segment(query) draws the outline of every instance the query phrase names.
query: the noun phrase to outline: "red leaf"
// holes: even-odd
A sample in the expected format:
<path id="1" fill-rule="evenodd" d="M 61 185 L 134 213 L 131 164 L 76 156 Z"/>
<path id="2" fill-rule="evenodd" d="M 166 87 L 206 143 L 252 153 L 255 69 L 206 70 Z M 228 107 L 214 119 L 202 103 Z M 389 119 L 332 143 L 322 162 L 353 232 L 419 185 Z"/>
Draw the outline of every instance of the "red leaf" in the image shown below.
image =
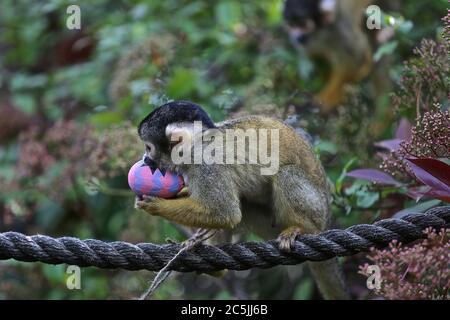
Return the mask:
<path id="1" fill-rule="evenodd" d="M 412 124 L 410 123 L 408 119 L 404 118 L 401 118 L 395 133 L 395 138 L 408 141 L 411 139 Z"/>
<path id="2" fill-rule="evenodd" d="M 429 191 L 425 193 L 424 194 L 424 195 L 432 198 L 442 200 L 442 201 L 450 203 L 450 193 L 445 191 L 439 190 L 433 190 L 433 189 Z"/>
<path id="3" fill-rule="evenodd" d="M 420 200 L 424 197 L 432 198 L 433 199 L 438 199 L 442 201 L 449 202 L 450 204 L 450 193 L 449 193 L 445 191 L 433 189 L 428 186 L 420 186 L 422 187 L 414 188 L 410 188 L 408 189 L 406 194 L 415 200 L 416 200 L 416 202 Z"/>
<path id="4" fill-rule="evenodd" d="M 392 151 L 393 151 L 397 150 L 400 146 L 401 142 L 405 141 L 409 141 L 411 138 L 411 134 L 412 126 L 410 122 L 405 118 L 401 118 L 399 123 L 397 127 L 394 139 L 380 141 L 375 143 L 375 146 L 386 149 Z"/>
<path id="5" fill-rule="evenodd" d="M 347 176 L 360 179 L 367 180 L 374 182 L 375 182 L 386 185 L 400 186 L 402 184 L 401 183 L 397 181 L 389 175 L 379 170 L 373 169 L 358 169 L 347 173 Z"/>
<path id="6" fill-rule="evenodd" d="M 401 143 L 402 142 L 405 140 L 401 139 L 392 139 L 390 140 L 386 140 L 380 141 L 375 143 L 375 146 L 386 149 L 390 151 L 394 151 L 398 149 Z"/>
<path id="7" fill-rule="evenodd" d="M 407 160 L 417 179 L 424 184 L 430 186 L 432 189 L 437 190 L 446 191 L 450 196 L 450 166 L 443 162 L 435 159 L 427 158 L 421 158 L 417 159 L 407 159 Z"/>
<path id="8" fill-rule="evenodd" d="M 422 185 L 418 187 L 412 187 L 408 188 L 406 193 L 409 197 L 413 198 L 416 202 L 420 200 L 426 193 L 427 192 L 431 190 L 431 187 Z"/>

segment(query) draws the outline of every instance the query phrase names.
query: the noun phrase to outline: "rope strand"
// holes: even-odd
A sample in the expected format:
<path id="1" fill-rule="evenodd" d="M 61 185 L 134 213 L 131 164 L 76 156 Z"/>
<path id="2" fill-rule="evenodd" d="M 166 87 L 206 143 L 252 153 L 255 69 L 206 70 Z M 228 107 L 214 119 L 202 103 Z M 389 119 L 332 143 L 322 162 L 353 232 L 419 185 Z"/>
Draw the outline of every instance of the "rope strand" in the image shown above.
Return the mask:
<path id="1" fill-rule="evenodd" d="M 428 227 L 441 228 L 450 225 L 450 206 L 433 208 L 424 213 L 411 213 L 399 219 L 387 219 L 378 221 L 371 225 L 367 224 L 356 225 L 344 230 L 335 229 L 325 231 L 316 235 L 303 235 L 298 238 L 290 253 L 285 253 L 279 250 L 276 240 L 265 242 L 249 242 L 214 246 L 199 244 L 190 250 L 184 251 L 170 263 L 168 270 L 184 272 L 213 272 L 225 269 L 234 270 L 244 270 L 252 268 L 268 268 L 278 265 L 292 265 L 308 261 L 322 261 L 337 256 L 347 256 L 368 250 L 372 247 L 384 247 L 395 239 L 404 244 L 423 237 L 423 230 Z M 13 259 L 28 262 L 38 261 L 50 264 L 66 264 L 77 265 L 81 267 L 92 266 L 109 269 L 145 270 L 158 271 L 165 267 L 182 248 L 182 244 L 165 244 L 161 245 L 149 243 L 132 244 L 120 241 L 108 242 L 92 239 L 82 240 L 70 237 L 53 238 L 45 235 L 28 236 L 15 232 L 0 233 L 0 260 Z"/>

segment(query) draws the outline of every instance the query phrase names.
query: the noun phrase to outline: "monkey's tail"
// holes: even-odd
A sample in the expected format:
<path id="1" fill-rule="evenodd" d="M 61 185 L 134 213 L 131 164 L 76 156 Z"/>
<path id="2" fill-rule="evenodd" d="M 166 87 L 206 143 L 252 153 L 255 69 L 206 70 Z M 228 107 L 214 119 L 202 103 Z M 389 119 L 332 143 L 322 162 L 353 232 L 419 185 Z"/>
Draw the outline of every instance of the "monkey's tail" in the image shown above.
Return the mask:
<path id="1" fill-rule="evenodd" d="M 342 271 L 341 270 L 337 258 L 333 258 L 325 261 L 317 262 L 307 262 L 313 274 L 320 291 L 326 300 L 350 300 L 350 295 L 346 288 L 346 287 Z"/>

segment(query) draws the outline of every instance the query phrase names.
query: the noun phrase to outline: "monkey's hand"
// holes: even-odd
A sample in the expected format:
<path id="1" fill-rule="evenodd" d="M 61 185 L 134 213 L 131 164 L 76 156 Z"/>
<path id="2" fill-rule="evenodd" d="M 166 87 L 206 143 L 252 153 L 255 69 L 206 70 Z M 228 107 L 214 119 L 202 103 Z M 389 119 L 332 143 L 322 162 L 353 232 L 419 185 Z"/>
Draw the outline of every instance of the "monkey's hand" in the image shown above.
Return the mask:
<path id="1" fill-rule="evenodd" d="M 135 206 L 134 204 L 135 209 L 138 209 L 143 210 L 153 215 L 157 215 L 156 204 L 159 198 L 151 196 L 147 196 L 145 195 L 141 197 L 136 196 L 135 199 Z"/>
<path id="2" fill-rule="evenodd" d="M 184 197 L 190 196 L 188 195 L 190 194 L 189 191 L 188 187 L 183 187 L 181 191 L 176 195 L 177 198 Z"/>
<path id="3" fill-rule="evenodd" d="M 157 215 L 177 223 L 190 227 L 213 229 L 227 229 L 232 228 L 240 222 L 241 216 L 238 206 L 234 207 L 234 211 L 222 211 L 217 208 L 211 208 L 199 200 L 191 196 L 185 197 L 179 197 L 171 199 L 166 199 L 146 196 L 140 199 L 136 199 L 135 208 L 140 209 L 152 215 Z"/>
<path id="4" fill-rule="evenodd" d="M 162 199 L 157 197 L 144 195 L 144 196 L 140 197 L 136 196 L 135 201 L 135 206 L 134 204 L 135 209 L 138 209 L 146 211 L 150 213 L 151 214 L 156 215 L 156 210 L 152 210 L 155 212 L 153 213 L 150 211 L 152 207 L 152 206 L 155 207 L 155 203 L 152 205 L 152 202 L 157 202 L 157 201 Z M 176 196 L 176 198 L 181 198 L 190 196 L 189 195 L 189 191 L 188 187 L 184 187 Z"/>

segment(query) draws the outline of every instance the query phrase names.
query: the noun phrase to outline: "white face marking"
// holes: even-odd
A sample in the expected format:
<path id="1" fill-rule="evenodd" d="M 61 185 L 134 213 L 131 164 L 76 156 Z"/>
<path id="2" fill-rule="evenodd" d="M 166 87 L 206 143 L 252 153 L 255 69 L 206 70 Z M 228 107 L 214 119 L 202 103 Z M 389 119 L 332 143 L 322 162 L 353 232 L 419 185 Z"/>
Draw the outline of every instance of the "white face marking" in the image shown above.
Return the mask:
<path id="1" fill-rule="evenodd" d="M 177 123 L 172 123 L 168 124 L 165 130 L 165 134 L 167 138 L 170 138 L 171 134 L 175 132 L 185 131 L 188 132 L 193 132 L 193 126 L 194 126 L 193 122 L 175 122 Z"/>
<path id="2" fill-rule="evenodd" d="M 305 36 L 313 32 L 315 28 L 315 24 L 313 20 L 309 19 L 307 20 L 306 20 L 302 26 L 289 27 L 289 35 L 291 40 L 294 44 L 298 44 L 299 41 Z"/>
<path id="3" fill-rule="evenodd" d="M 292 27 L 290 28 L 289 29 L 289 33 L 292 38 L 293 39 L 297 39 L 305 34 L 305 30 L 304 32 L 303 28 L 297 27 Z"/>
<path id="4" fill-rule="evenodd" d="M 335 9 L 336 4 L 336 0 L 322 0 L 320 3 L 320 10 L 324 12 L 333 12 Z"/>
<path id="5" fill-rule="evenodd" d="M 144 142 L 145 144 L 145 153 L 150 159 L 154 159 L 155 153 L 155 147 L 153 143 L 146 141 L 148 142 Z"/>

